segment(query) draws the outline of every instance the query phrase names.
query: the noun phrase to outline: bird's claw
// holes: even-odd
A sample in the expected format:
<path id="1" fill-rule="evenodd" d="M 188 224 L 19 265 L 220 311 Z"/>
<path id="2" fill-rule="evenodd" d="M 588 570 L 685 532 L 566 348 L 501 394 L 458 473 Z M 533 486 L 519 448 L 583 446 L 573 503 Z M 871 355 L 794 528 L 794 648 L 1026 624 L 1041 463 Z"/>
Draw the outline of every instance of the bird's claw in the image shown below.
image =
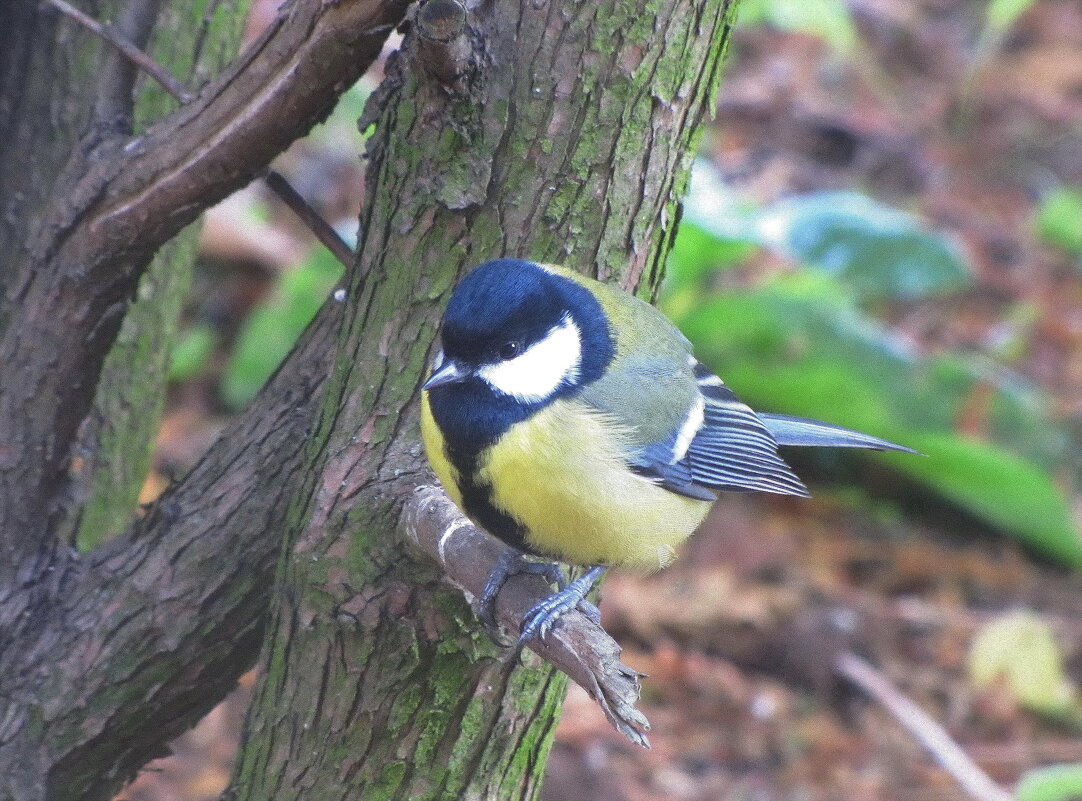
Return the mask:
<path id="1" fill-rule="evenodd" d="M 509 646 L 514 644 L 503 639 L 495 615 L 495 602 L 500 590 L 511 576 L 521 573 L 540 575 L 561 592 L 568 587 L 567 579 L 558 564 L 546 562 L 531 562 L 515 551 L 505 551 L 499 558 L 490 575 L 477 602 L 477 616 L 492 638 L 499 645 Z"/>
<path id="2" fill-rule="evenodd" d="M 576 607 L 595 623 L 600 623 L 600 610 L 584 597 L 590 590 L 604 571 L 604 567 L 593 567 L 566 587 L 535 604 L 525 615 L 518 643 L 520 648 L 532 641 L 544 639 L 561 617 Z"/>

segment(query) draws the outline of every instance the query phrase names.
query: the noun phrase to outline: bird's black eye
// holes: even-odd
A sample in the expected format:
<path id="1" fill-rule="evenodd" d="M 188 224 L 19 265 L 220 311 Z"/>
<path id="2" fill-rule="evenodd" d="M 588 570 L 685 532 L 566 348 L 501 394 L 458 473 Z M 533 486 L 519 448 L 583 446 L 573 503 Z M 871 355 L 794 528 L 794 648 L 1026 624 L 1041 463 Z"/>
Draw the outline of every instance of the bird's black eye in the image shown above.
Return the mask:
<path id="1" fill-rule="evenodd" d="M 522 343 L 518 341 L 510 341 L 500 346 L 497 353 L 501 360 L 509 360 L 519 355 L 522 350 Z"/>

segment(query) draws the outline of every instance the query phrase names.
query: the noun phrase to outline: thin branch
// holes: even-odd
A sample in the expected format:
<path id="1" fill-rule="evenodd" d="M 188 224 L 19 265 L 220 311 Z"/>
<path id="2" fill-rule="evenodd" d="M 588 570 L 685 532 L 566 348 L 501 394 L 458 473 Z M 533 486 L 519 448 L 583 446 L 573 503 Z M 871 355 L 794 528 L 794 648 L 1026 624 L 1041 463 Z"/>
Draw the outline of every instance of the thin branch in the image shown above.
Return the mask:
<path id="1" fill-rule="evenodd" d="M 836 671 L 880 704 L 922 744 L 936 760 L 975 801 L 1013 801 L 1013 796 L 999 786 L 968 756 L 943 727 L 903 694 L 880 672 L 869 663 L 851 652 L 847 651 L 838 655 L 835 661 Z"/>
<path id="2" fill-rule="evenodd" d="M 189 102 L 195 97 L 150 57 L 120 34 L 113 30 L 111 26 L 102 24 L 64 0 L 43 0 L 48 4 L 98 36 L 122 52 L 127 58 L 161 85 L 164 90 L 183 103 Z"/>
<path id="3" fill-rule="evenodd" d="M 95 20 L 62 0 L 46 0 L 114 46 L 129 62 L 153 77 L 165 90 L 182 103 L 190 102 L 194 97 L 177 80 L 132 42 L 111 27 L 103 26 Z M 324 218 L 320 216 L 281 174 L 270 168 L 263 177 L 267 185 L 297 216 L 321 243 L 347 268 L 352 265 L 354 254 L 353 250 Z M 111 73 L 107 78 L 103 78 L 103 93 L 124 94 L 130 107 L 130 86 L 124 87 L 125 82 Z M 146 26 L 146 18 L 157 14 L 139 13 L 142 9 L 131 14 L 136 20 L 133 24 Z M 115 97 L 105 104 L 113 111 L 106 111 L 106 116 L 116 112 L 118 103 Z"/>
<path id="4" fill-rule="evenodd" d="M 264 177 L 265 184 L 287 205 L 318 239 L 336 258 L 347 269 L 352 266 L 355 254 L 353 249 L 347 244 L 333 227 L 300 195 L 284 176 L 270 168 Z"/>
<path id="5" fill-rule="evenodd" d="M 132 132 L 136 96 L 135 85 L 141 66 L 130 58 L 127 53 L 115 47 L 107 49 L 98 81 L 98 88 L 95 106 L 95 117 L 99 125 L 106 130 L 115 130 L 127 135 Z M 107 30 L 115 35 L 118 40 L 126 41 L 137 52 L 141 52 L 148 61 L 155 63 L 145 51 L 159 16 L 162 0 L 125 0 L 113 21 L 109 23 Z M 163 75 L 169 75 L 168 71 L 158 65 Z"/>
<path id="6" fill-rule="evenodd" d="M 213 19 L 222 0 L 211 0 L 205 5 L 201 22 L 193 44 L 191 62 L 192 70 L 188 80 L 192 80 L 195 76 L 195 70 L 200 61 Z"/>
<path id="7" fill-rule="evenodd" d="M 605 630 L 576 609 L 562 616 L 545 639 L 531 644 L 530 648 L 586 689 L 600 706 L 613 726 L 635 744 L 649 747 L 646 733 L 650 727 L 646 718 L 635 706 L 639 696 L 641 674 L 618 661 L 621 649 Z M 498 559 L 508 548 L 469 522 L 442 490 L 431 486 L 419 487 L 405 506 L 402 522 L 407 537 L 427 555 L 439 562 L 451 580 L 473 598 L 478 597 Z M 553 591 L 539 576 L 519 575 L 509 579 L 497 597 L 496 614 L 499 621 L 509 630 L 517 633 L 526 612 Z"/>

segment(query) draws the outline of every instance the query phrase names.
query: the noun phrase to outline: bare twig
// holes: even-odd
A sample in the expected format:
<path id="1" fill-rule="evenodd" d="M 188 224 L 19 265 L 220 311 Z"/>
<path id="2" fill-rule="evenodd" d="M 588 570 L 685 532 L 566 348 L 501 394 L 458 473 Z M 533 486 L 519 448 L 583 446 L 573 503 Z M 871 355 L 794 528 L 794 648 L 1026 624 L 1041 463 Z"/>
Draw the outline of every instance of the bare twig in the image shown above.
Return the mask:
<path id="1" fill-rule="evenodd" d="M 141 65 L 132 60 L 127 53 L 116 47 L 107 50 L 99 77 L 95 111 L 95 116 L 99 125 L 128 134 L 132 132 L 135 103 L 135 84 Z M 160 12 L 162 0 L 126 0 L 106 29 L 119 41 L 125 41 L 150 62 L 155 63 L 145 51 Z M 169 75 L 168 71 L 158 65 L 162 75 Z"/>
<path id="2" fill-rule="evenodd" d="M 167 92 L 183 103 L 190 102 L 194 97 L 185 87 L 178 82 L 164 69 L 145 53 L 107 25 L 102 24 L 64 0 L 43 0 L 47 3 L 92 32 L 119 50 L 133 63 L 159 83 Z"/>
<path id="3" fill-rule="evenodd" d="M 995 783 L 961 748 L 943 727 L 903 694 L 880 672 L 869 663 L 851 652 L 847 651 L 838 655 L 835 662 L 836 671 L 880 704 L 917 739 L 970 796 L 978 801 L 1012 801 L 1013 796 Z"/>
<path id="4" fill-rule="evenodd" d="M 281 173 L 271 169 L 264 176 L 265 183 L 297 216 L 326 248 L 331 252 L 344 267 L 351 268 L 355 254 L 353 250 L 338 233 L 294 188 Z"/>
<path id="5" fill-rule="evenodd" d="M 648 748 L 648 721 L 635 705 L 639 696 L 641 674 L 619 662 L 621 649 L 603 629 L 576 609 L 561 617 L 551 632 L 542 640 L 529 645 L 540 656 L 561 670 L 590 693 L 614 727 L 634 743 Z M 434 486 L 419 487 L 404 509 L 403 524 L 408 538 L 426 554 L 439 562 L 450 579 L 472 597 L 479 596 L 494 565 L 507 547 L 473 525 L 463 516 L 443 491 Z M 496 599 L 496 616 L 507 629 L 517 632 L 527 610 L 552 592 L 544 580 L 534 575 L 519 575 L 510 578 Z"/>
<path id="6" fill-rule="evenodd" d="M 112 45 L 135 66 L 145 71 L 161 84 L 172 96 L 182 103 L 189 102 L 194 96 L 187 92 L 183 85 L 137 46 L 111 27 L 105 26 L 62 0 L 46 0 Z M 347 268 L 352 265 L 354 251 L 289 183 L 287 179 L 275 170 L 268 169 L 263 177 L 267 185 L 297 216 L 321 243 Z M 130 87 L 116 86 L 125 82 L 114 76 L 103 78 L 103 92 L 125 94 L 130 106 Z M 146 26 L 145 17 L 152 15 L 135 12 L 131 15 L 138 18 L 137 23 Z M 111 109 L 125 102 L 118 98 L 113 98 L 105 104 Z"/>

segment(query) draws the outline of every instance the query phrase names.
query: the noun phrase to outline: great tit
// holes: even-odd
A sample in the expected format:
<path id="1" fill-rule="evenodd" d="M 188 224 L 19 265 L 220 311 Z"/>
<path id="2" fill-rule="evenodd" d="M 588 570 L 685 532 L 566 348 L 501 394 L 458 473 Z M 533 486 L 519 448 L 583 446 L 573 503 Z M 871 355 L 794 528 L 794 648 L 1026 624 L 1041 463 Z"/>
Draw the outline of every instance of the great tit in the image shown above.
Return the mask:
<path id="1" fill-rule="evenodd" d="M 540 572 L 561 589 L 528 612 L 519 641 L 544 636 L 561 614 L 577 606 L 597 615 L 583 597 L 608 565 L 657 570 L 673 560 L 676 547 L 700 525 L 719 491 L 756 491 L 807 497 L 807 488 L 778 455 L 778 445 L 831 446 L 910 451 L 891 442 L 821 422 L 753 411 L 692 355 L 690 342 L 653 306 L 617 288 L 555 266 L 504 257 L 481 264 L 462 279 L 453 292 L 443 318 L 441 344 L 422 392 L 422 436 L 430 464 L 450 496 L 470 519 L 515 549 L 515 558 L 501 560 L 480 598 L 481 619 L 492 626 L 492 604 L 506 577 L 517 572 Z M 527 561 L 526 554 L 590 568 L 567 586 L 557 565 Z"/>

